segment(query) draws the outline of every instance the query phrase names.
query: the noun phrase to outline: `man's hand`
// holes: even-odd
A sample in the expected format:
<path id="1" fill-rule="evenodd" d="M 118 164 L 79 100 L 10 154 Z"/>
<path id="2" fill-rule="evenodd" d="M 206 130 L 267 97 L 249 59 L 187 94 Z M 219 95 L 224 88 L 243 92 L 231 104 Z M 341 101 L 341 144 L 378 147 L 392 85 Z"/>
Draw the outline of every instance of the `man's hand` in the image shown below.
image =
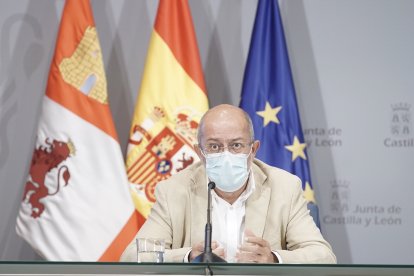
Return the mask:
<path id="1" fill-rule="evenodd" d="M 201 254 L 204 250 L 204 241 L 203 241 L 192 246 L 192 251 L 191 251 L 189 256 L 190 262 L 195 258 Z M 220 247 L 219 248 L 219 243 L 215 241 L 212 241 L 212 245 L 211 245 L 213 253 L 224 259 L 225 259 L 224 248 Z"/>
<path id="2" fill-rule="evenodd" d="M 235 256 L 238 263 L 277 263 L 278 261 L 277 257 L 272 253 L 269 242 L 261 238 L 254 235 L 252 231 L 246 229 L 245 234 L 245 238 L 244 243 L 240 246 L 238 251 Z"/>

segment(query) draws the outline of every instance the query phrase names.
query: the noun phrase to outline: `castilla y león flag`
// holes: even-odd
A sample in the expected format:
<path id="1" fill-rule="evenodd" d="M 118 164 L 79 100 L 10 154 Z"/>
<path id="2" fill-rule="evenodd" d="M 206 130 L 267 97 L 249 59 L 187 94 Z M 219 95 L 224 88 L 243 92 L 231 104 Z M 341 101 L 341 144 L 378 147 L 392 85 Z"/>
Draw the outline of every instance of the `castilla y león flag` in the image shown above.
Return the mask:
<path id="1" fill-rule="evenodd" d="M 208 108 L 208 102 L 195 34 L 189 7 L 187 0 L 160 0 L 157 14 L 150 42 L 148 53 L 130 133 L 126 165 L 134 202 L 138 211 L 144 219 L 148 216 L 151 206 L 155 202 L 154 189 L 158 182 L 182 170 L 199 159 L 192 148 L 196 141 L 197 128 L 201 117 Z"/>
<path id="2" fill-rule="evenodd" d="M 16 227 L 17 233 L 22 237 L 45 259 L 57 261 L 117 261 L 127 245 L 137 232 L 138 218 L 129 190 L 127 177 L 119 144 L 109 108 L 105 74 L 102 59 L 102 55 L 89 1 L 85 0 L 67 0 L 63 12 L 54 56 L 52 61 L 38 129 L 37 138 L 27 181 L 26 181 Z"/>

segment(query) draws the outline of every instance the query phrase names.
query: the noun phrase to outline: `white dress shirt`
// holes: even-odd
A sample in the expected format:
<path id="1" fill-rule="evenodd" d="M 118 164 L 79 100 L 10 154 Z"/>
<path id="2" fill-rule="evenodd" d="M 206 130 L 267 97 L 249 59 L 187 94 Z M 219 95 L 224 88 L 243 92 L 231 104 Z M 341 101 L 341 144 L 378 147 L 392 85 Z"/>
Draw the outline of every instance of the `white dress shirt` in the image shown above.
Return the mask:
<path id="1" fill-rule="evenodd" d="M 217 195 L 213 189 L 212 194 L 212 241 L 216 241 L 219 243 L 219 247 L 223 248 L 225 253 L 225 260 L 230 263 L 236 262 L 235 256 L 239 246 L 243 243 L 245 227 L 245 208 L 247 199 L 255 191 L 255 183 L 252 171 L 251 171 L 247 186 L 245 190 L 232 205 Z M 278 259 L 279 263 L 283 263 L 281 257 L 277 252 L 272 251 Z M 188 262 L 191 250 L 184 256 L 184 262 Z M 209 182 L 207 178 L 207 183 Z"/>
<path id="2" fill-rule="evenodd" d="M 220 247 L 224 248 L 226 262 L 236 262 L 235 257 L 238 247 L 243 243 L 245 226 L 245 204 L 247 199 L 253 192 L 255 188 L 254 178 L 249 176 L 249 181 L 245 190 L 233 204 L 230 204 L 226 201 L 217 195 L 215 191 L 212 192 L 212 223 L 213 227 L 212 232 L 212 240 L 218 242 Z"/>

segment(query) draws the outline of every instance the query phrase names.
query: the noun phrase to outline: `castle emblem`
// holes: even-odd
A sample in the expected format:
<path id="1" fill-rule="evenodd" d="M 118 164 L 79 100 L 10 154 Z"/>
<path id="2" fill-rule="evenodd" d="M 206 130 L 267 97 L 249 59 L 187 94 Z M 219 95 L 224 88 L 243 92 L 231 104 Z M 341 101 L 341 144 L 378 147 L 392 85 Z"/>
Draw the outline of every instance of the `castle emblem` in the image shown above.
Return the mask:
<path id="1" fill-rule="evenodd" d="M 399 104 L 395 104 L 391 105 L 392 110 L 391 119 L 391 134 L 395 136 L 407 136 L 411 135 L 412 131 L 411 120 L 411 110 L 410 112 L 411 105 L 407 103 L 397 103 Z"/>
<path id="2" fill-rule="evenodd" d="M 102 55 L 99 44 L 96 28 L 88 26 L 80 42 L 71 56 L 63 59 L 59 65 L 59 69 L 65 82 L 71 85 L 86 95 L 104 104 L 107 104 L 106 81 L 102 59 Z"/>

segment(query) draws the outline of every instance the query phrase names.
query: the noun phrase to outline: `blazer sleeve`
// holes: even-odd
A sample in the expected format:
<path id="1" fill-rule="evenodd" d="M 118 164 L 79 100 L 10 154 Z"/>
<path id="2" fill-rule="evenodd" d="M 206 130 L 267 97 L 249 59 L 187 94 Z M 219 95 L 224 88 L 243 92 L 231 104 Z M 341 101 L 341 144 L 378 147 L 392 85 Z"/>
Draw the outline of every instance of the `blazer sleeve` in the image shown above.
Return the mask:
<path id="1" fill-rule="evenodd" d="M 124 262 L 137 262 L 137 255 L 136 238 L 156 238 L 164 240 L 166 249 L 164 259 L 165 262 L 183 262 L 184 257 L 191 247 L 185 247 L 176 249 L 172 249 L 172 225 L 168 199 L 167 195 L 168 191 L 168 185 L 163 185 L 167 183 L 160 182 L 156 187 L 155 194 L 156 201 L 153 206 L 150 214 L 146 221 L 139 231 L 135 238 L 131 242 L 121 256 L 120 260 Z"/>
<path id="2" fill-rule="evenodd" d="M 298 179 L 296 183 L 293 183 L 291 197 L 288 220 L 285 234 L 286 242 L 286 250 L 276 250 L 281 256 L 283 263 L 336 263 L 336 258 L 328 242 L 323 237 L 319 229 L 315 224 L 307 208 L 307 202 L 303 196 L 300 179 Z"/>

